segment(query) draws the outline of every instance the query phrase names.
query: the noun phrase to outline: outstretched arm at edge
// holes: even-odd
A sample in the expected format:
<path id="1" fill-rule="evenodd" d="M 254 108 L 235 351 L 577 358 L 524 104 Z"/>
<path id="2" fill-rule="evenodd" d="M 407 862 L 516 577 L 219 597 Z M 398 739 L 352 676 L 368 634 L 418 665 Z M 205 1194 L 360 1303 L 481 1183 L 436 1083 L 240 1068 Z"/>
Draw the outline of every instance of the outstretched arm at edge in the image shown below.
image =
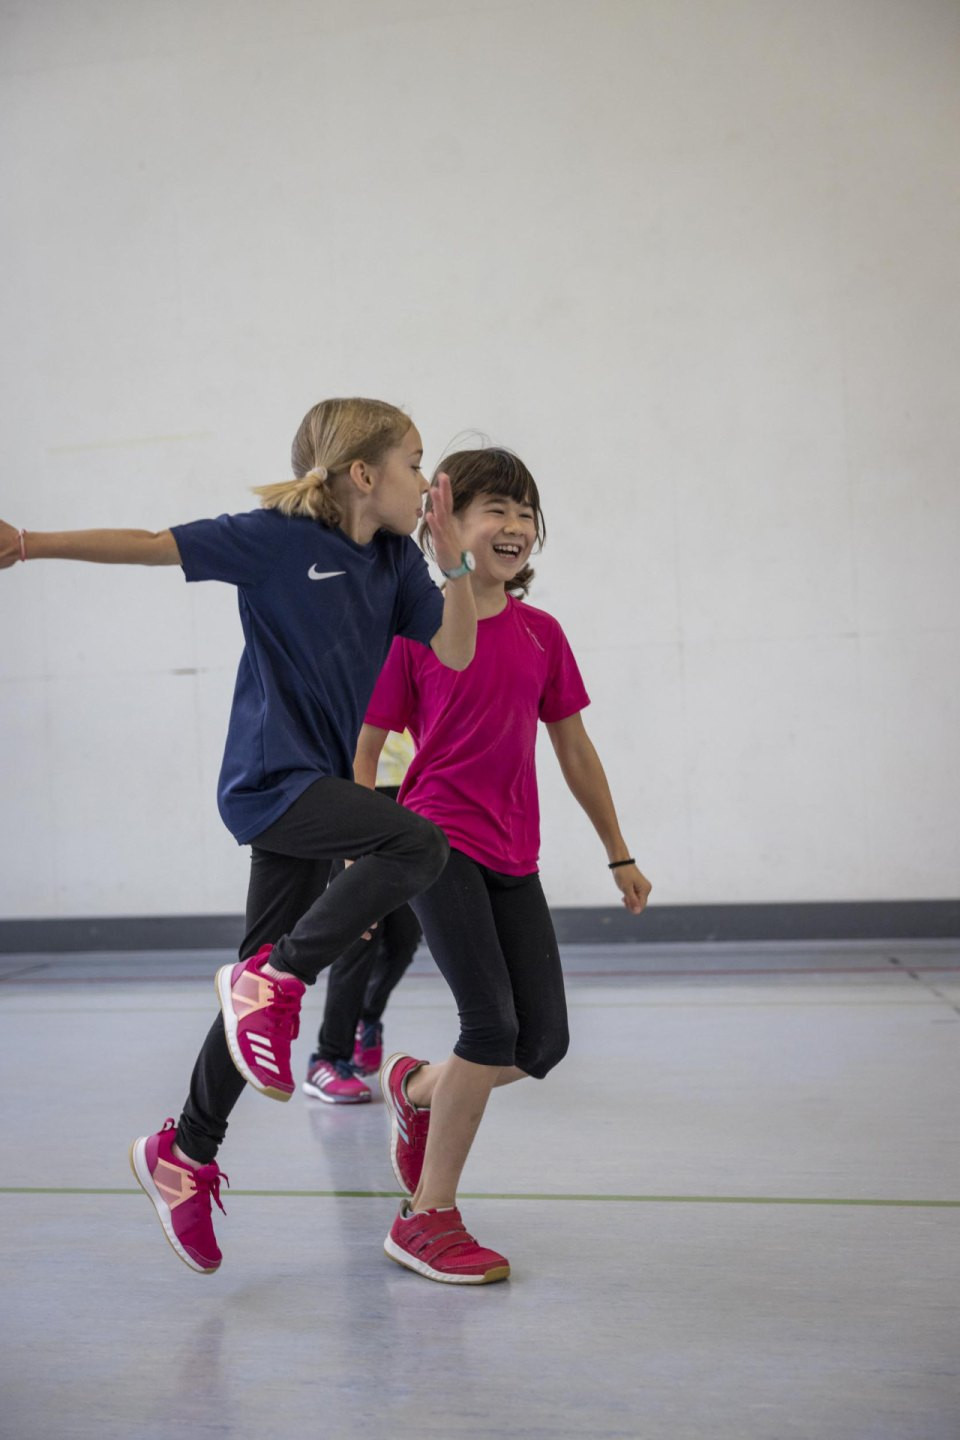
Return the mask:
<path id="1" fill-rule="evenodd" d="M 117 529 L 95 529 L 63 532 L 23 532 L 23 551 L 26 559 L 66 559 L 111 564 L 135 564 L 157 566 L 181 564 L 181 558 L 173 534 L 169 529 L 158 532 Z M 0 569 L 10 567 L 22 558 L 20 532 L 14 527 L 0 520 Z"/>

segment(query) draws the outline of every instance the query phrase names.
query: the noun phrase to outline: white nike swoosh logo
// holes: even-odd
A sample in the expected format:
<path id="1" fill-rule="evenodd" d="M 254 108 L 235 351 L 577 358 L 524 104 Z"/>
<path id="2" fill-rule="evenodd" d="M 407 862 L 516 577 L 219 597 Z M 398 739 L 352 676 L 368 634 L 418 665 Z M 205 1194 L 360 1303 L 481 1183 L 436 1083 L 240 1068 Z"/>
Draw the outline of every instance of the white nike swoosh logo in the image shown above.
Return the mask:
<path id="1" fill-rule="evenodd" d="M 332 572 L 318 572 L 314 564 L 308 571 L 308 577 L 312 580 L 322 580 L 343 575 L 347 572 L 342 571 Z"/>

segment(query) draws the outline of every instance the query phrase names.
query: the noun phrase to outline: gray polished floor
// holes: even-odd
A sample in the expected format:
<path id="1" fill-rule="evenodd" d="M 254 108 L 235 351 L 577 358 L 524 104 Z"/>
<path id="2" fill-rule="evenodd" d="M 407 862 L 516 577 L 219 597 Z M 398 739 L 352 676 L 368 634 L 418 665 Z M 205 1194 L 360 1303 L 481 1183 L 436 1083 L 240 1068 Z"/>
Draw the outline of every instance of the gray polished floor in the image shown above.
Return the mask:
<path id="1" fill-rule="evenodd" d="M 554 1076 L 495 1094 L 466 1172 L 462 1207 L 469 1229 L 512 1259 L 510 1282 L 468 1291 L 432 1284 L 393 1265 L 380 1249 L 396 1204 L 382 1104 L 338 1109 L 296 1096 L 287 1107 L 245 1094 L 220 1159 L 233 1184 L 217 1229 L 226 1260 L 215 1277 L 196 1276 L 174 1257 L 127 1167 L 127 1144 L 178 1111 L 196 1049 L 216 1008 L 211 976 L 223 955 L 0 956 L 0 1077 L 4 1091 L 0 1435 L 15 1440 L 204 1436 L 265 1440 L 368 1440 L 615 1437 L 619 1440 L 958 1440 L 960 1428 L 960 1173 L 957 1112 L 960 1075 L 960 943 L 883 946 L 571 948 L 566 952 L 573 1036 L 571 1054 Z M 388 1046 L 440 1057 L 453 1040 L 449 994 L 423 956 L 388 1011 Z M 320 995 L 311 997 L 297 1051 L 305 1063 Z"/>

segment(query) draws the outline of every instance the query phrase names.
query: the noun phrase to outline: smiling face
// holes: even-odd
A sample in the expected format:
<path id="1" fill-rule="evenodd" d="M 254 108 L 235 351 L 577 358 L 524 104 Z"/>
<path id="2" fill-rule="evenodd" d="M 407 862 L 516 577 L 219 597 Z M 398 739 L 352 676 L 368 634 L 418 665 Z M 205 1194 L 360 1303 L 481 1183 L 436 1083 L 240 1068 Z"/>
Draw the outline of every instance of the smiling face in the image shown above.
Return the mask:
<path id="1" fill-rule="evenodd" d="M 528 563 L 532 550 L 541 548 L 546 534 L 535 478 L 516 454 L 497 446 L 479 449 L 458 451 L 445 457 L 439 468 L 450 477 L 455 516 L 461 526 L 464 547 L 473 551 L 476 563 L 472 578 L 475 593 L 479 587 L 524 596 L 534 575 Z M 434 554 L 427 524 L 420 526 L 419 539 L 429 555 Z"/>
<path id="2" fill-rule="evenodd" d="M 369 469 L 378 522 L 381 527 L 398 534 L 411 534 L 423 513 L 421 501 L 428 488 L 428 484 L 421 471 L 423 448 L 422 440 L 415 426 L 411 425 L 402 441 L 388 450 L 379 463 Z"/>
<path id="3" fill-rule="evenodd" d="M 475 575 L 479 581 L 506 586 L 525 566 L 537 539 L 536 514 L 532 505 L 497 493 L 479 494 L 463 509 L 458 512 L 465 547 L 473 552 L 476 564 Z"/>

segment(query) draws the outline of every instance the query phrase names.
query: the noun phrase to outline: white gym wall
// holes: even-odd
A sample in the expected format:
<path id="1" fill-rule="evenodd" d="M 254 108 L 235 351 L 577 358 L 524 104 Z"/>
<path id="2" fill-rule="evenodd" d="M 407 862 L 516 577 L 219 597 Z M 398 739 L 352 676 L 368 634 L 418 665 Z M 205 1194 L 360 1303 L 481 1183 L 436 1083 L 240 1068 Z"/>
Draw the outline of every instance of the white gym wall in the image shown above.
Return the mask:
<path id="1" fill-rule="evenodd" d="M 254 505 L 249 486 L 287 476 L 289 442 L 306 408 L 328 394 L 365 393 L 404 404 L 423 430 L 430 464 L 458 432 L 474 428 L 523 455 L 541 484 L 549 535 L 532 596 L 566 626 L 595 702 L 586 718 L 611 779 L 626 834 L 661 903 L 927 899 L 955 894 L 960 873 L 960 528 L 958 351 L 960 282 L 960 7 L 952 0 L 253 0 L 6 0 L 0 6 L 3 359 L 1 516 L 28 529 L 164 525 Z M 0 672 L 3 820 L 0 830 L 0 911 L 5 917 L 217 913 L 242 909 L 247 863 L 216 815 L 215 784 L 241 637 L 233 591 L 160 572 L 37 562 L 0 574 Z M 543 743 L 541 761 L 546 892 L 556 905 L 615 904 L 603 854 Z"/>

